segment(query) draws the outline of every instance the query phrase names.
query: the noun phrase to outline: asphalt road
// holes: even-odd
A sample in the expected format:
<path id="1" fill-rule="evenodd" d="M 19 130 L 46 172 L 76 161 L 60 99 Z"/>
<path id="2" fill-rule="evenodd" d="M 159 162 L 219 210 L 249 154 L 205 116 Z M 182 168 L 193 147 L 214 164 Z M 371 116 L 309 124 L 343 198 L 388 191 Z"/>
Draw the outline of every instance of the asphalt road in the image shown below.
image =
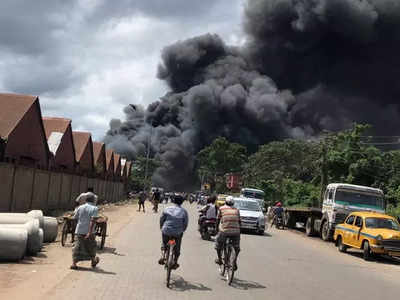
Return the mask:
<path id="1" fill-rule="evenodd" d="M 171 290 L 165 287 L 165 273 L 163 268 L 157 264 L 160 251 L 160 234 L 158 224 L 159 214 L 147 213 L 137 215 L 136 219 L 124 227 L 112 244 L 101 255 L 102 260 L 97 270 L 93 271 L 87 268 L 72 272 L 47 294 L 47 299 L 175 299 L 304 299 L 372 299 L 397 298 L 400 293 L 400 264 L 383 258 L 373 262 L 364 262 L 358 252 L 347 254 L 339 253 L 331 243 L 325 243 L 318 239 L 310 239 L 299 233 L 285 230 L 267 230 L 267 234 L 263 236 L 242 233 L 242 251 L 239 258 L 239 268 L 231 287 L 218 274 L 214 262 L 215 254 L 213 243 L 201 240 L 197 231 L 197 217 L 195 204 L 191 207 L 187 205 L 191 217 L 189 228 L 183 239 L 182 254 L 180 262 L 181 267 L 172 274 L 173 283 Z"/>

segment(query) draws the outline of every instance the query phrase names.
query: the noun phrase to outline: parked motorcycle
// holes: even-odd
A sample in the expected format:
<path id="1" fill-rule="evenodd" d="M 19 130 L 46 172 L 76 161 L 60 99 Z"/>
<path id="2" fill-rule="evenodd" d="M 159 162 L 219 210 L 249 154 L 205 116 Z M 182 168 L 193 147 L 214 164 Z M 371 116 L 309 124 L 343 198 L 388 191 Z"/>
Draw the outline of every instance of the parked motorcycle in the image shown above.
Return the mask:
<path id="1" fill-rule="evenodd" d="M 276 228 L 279 229 L 285 229 L 284 224 L 283 216 L 281 215 L 279 216 L 275 216 L 274 223 Z"/>
<path id="2" fill-rule="evenodd" d="M 210 240 L 213 235 L 214 237 L 217 233 L 216 223 L 216 219 L 206 219 L 205 215 L 202 213 L 200 213 L 199 218 L 199 222 L 198 220 L 199 226 L 199 231 L 202 239 L 205 240 Z"/>

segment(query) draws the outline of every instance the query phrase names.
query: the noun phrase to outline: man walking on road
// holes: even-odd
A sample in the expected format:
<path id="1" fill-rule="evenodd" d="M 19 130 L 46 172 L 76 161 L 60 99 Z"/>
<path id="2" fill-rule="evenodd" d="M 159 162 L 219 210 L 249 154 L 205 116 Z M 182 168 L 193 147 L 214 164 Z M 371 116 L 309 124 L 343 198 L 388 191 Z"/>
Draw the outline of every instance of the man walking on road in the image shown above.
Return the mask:
<path id="1" fill-rule="evenodd" d="M 156 212 L 158 211 L 158 205 L 160 201 L 161 195 L 160 191 L 158 190 L 160 189 L 156 189 L 153 194 L 152 198 L 153 204 L 153 211 Z"/>
<path id="2" fill-rule="evenodd" d="M 141 206 L 143 209 L 144 214 L 145 212 L 145 207 L 144 205 L 146 197 L 146 193 L 143 191 L 142 190 L 139 194 L 138 204 L 139 204 L 138 212 L 142 211 L 141 210 Z"/>
<path id="3" fill-rule="evenodd" d="M 79 206 L 75 212 L 74 217 L 77 221 L 77 225 L 76 227 L 75 234 L 78 238 L 73 248 L 72 258 L 73 260 L 71 267 L 71 269 L 77 269 L 77 262 L 87 260 L 91 260 L 91 265 L 93 268 L 99 263 L 100 259 L 96 256 L 96 252 L 97 246 L 94 234 L 93 235 L 96 220 L 98 217 L 98 209 L 94 202 L 95 202 L 95 197 L 92 195 L 86 195 L 86 203 Z"/>
<path id="4" fill-rule="evenodd" d="M 90 196 L 94 196 L 94 203 L 97 204 L 98 198 L 98 197 L 94 192 L 93 188 L 92 187 L 88 187 L 87 191 L 88 192 L 82 193 L 77 197 L 75 201 L 78 206 L 83 204 L 86 203 L 87 196 L 92 195 Z"/>

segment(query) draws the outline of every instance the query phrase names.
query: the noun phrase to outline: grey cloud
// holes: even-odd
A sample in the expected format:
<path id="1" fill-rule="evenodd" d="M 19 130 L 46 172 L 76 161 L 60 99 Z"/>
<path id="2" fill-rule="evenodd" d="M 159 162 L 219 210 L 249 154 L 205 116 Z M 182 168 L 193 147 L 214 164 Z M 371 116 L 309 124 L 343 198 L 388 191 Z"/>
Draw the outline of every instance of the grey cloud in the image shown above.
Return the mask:
<path id="1" fill-rule="evenodd" d="M 130 0 L 111 1 L 101 0 L 97 6 L 91 17 L 93 19 L 100 19 L 119 18 L 130 17 L 135 14 L 142 14 L 156 18 L 158 18 L 175 21 L 177 18 L 183 21 L 187 21 L 193 18 L 201 18 L 212 12 L 214 8 L 220 1 L 211 0 L 197 1 L 167 0 L 169 1 L 161 0 L 148 0 L 144 1 Z"/>

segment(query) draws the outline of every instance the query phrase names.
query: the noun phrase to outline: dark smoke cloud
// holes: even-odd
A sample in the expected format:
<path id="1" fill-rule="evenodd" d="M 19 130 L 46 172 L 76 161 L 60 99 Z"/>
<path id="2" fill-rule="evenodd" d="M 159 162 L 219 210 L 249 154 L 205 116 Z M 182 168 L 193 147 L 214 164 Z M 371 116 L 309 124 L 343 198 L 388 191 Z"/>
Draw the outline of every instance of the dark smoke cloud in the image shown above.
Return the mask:
<path id="1" fill-rule="evenodd" d="M 165 163 L 153 177 L 154 182 L 170 188 L 182 188 L 194 183 L 195 154 L 218 136 L 225 136 L 231 141 L 245 144 L 252 152 L 259 145 L 272 140 L 290 137 L 301 138 L 316 136 L 324 129 L 339 130 L 350 126 L 352 122 L 367 122 L 374 125 L 378 133 L 394 134 L 400 124 L 399 106 L 400 86 L 396 84 L 400 74 L 399 62 L 400 4 L 395 0 L 250 0 L 246 4 L 244 25 L 248 38 L 247 44 L 240 48 L 228 47 L 218 36 L 209 34 L 178 42 L 164 49 L 157 76 L 168 84 L 171 91 L 146 109 L 126 108 L 127 121 L 112 122 L 106 140 L 109 145 L 132 158 L 139 154 L 143 155 L 151 133 L 151 152 Z"/>

